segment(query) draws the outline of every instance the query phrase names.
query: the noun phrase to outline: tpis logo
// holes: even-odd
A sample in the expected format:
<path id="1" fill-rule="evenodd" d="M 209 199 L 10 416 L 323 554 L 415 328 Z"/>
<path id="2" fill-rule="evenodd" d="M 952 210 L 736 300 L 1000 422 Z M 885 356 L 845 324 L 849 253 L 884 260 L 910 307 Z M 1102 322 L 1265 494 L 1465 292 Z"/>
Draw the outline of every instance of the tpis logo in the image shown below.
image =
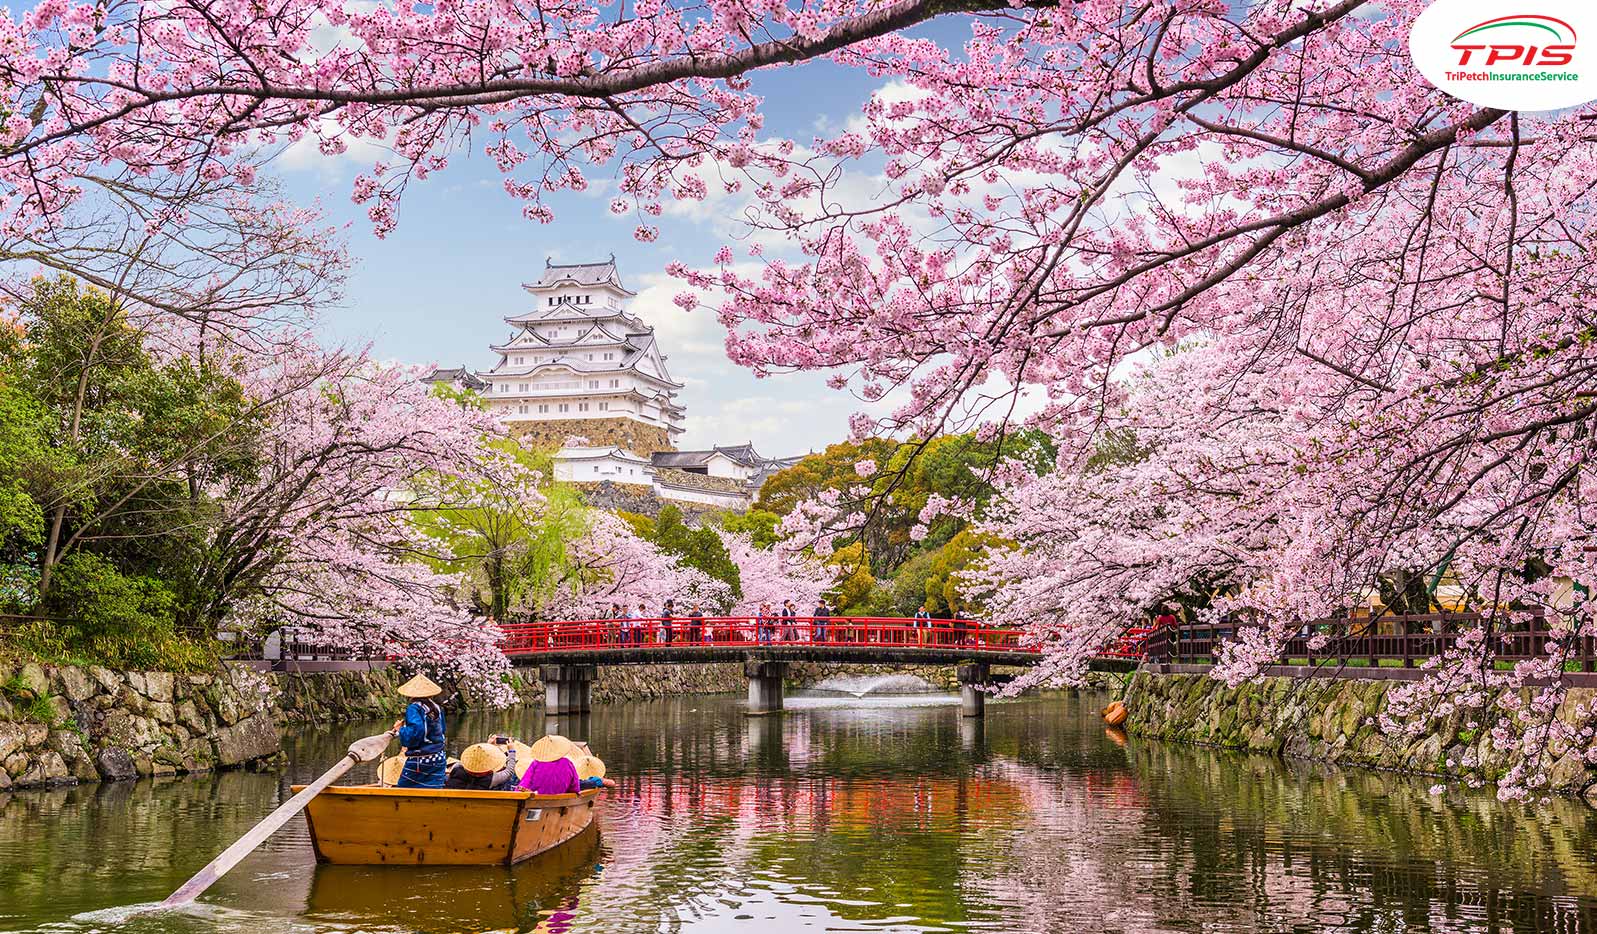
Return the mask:
<path id="1" fill-rule="evenodd" d="M 1533 111 L 1558 110 L 1597 99 L 1597 0 L 1533 0 L 1522 5 L 1500 0 L 1436 0 L 1417 17 L 1410 34 L 1410 49 L 1418 69 L 1436 87 L 1462 100 L 1494 108 Z M 1584 45 L 1579 37 L 1589 34 Z"/>

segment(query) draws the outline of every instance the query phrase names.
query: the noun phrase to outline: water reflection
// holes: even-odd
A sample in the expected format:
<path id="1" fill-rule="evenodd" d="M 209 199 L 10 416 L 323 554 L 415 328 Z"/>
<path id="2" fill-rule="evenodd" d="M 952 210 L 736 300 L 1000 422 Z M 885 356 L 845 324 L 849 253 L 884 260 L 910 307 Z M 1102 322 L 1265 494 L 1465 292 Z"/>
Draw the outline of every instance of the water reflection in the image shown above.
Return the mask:
<path id="1" fill-rule="evenodd" d="M 559 729 L 592 742 L 621 784 L 604 798 L 595 833 L 517 868 L 316 867 L 302 825 L 293 825 L 216 887 L 192 915 L 133 918 L 128 931 L 720 931 L 760 924 L 769 930 L 994 931 L 1593 931 L 1597 898 L 1597 818 L 1585 804 L 1561 801 L 1539 811 L 1506 806 L 1483 794 L 1428 795 L 1426 781 L 1373 772 L 1343 771 L 1139 740 L 1101 726 L 1098 698 L 1045 698 L 989 705 L 986 720 L 961 719 L 952 697 L 797 697 L 781 716 L 747 718 L 737 697 L 691 698 L 597 708 L 589 717 L 563 719 Z M 303 737 L 284 777 L 243 774 L 0 796 L 0 930 L 105 930 L 107 916 L 79 913 L 158 899 L 284 796 L 287 783 L 315 774 L 363 728 Z M 467 717 L 453 727 L 462 743 L 490 731 L 536 734 L 545 726 L 535 711 Z"/>
<path id="2" fill-rule="evenodd" d="M 600 849 L 598 828 L 593 825 L 566 845 L 519 865 L 485 872 L 480 867 L 431 867 L 395 872 L 389 867 L 319 865 L 314 868 L 303 918 L 309 921 L 356 926 L 378 917 L 398 929 L 436 928 L 557 930 L 571 925 L 580 915 L 582 884 L 596 874 Z"/>

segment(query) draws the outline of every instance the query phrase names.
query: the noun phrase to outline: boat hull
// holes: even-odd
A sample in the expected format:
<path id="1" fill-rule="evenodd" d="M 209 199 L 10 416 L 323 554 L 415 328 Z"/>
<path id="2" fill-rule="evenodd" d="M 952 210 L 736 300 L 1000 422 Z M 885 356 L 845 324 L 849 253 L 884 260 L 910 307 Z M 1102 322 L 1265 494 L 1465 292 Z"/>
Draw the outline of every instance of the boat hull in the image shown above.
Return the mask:
<path id="1" fill-rule="evenodd" d="M 511 865 L 547 851 L 577 836 L 592 823 L 598 789 L 563 795 L 536 795 L 526 792 L 386 788 L 374 786 L 334 786 L 312 798 L 304 811 L 319 862 L 346 865 Z"/>

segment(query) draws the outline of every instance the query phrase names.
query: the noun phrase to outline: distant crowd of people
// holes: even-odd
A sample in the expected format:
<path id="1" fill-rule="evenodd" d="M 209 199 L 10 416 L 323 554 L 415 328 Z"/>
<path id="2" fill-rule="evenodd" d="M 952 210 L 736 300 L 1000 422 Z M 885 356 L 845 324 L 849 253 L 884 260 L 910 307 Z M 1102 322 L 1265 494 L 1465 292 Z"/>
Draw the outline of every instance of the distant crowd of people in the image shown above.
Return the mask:
<path id="1" fill-rule="evenodd" d="M 783 642 L 841 643 L 875 641 L 891 641 L 923 645 L 967 642 L 978 625 L 957 611 L 951 619 L 935 619 L 926 604 L 920 607 L 906 625 L 837 615 L 835 607 L 822 597 L 806 616 L 792 599 L 784 600 L 778 609 L 769 602 L 761 603 L 755 616 L 747 618 L 707 617 L 699 603 L 693 602 L 683 614 L 672 599 L 665 600 L 658 615 L 649 615 L 644 604 L 611 603 L 603 641 L 611 645 L 749 642 L 764 644 Z"/>

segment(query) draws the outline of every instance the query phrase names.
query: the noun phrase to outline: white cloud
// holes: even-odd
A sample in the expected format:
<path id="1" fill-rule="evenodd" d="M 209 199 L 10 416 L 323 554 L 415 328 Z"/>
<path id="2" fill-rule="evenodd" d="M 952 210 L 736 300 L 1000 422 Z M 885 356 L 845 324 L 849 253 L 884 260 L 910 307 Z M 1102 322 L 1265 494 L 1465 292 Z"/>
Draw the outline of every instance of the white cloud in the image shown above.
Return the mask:
<path id="1" fill-rule="evenodd" d="M 319 135 L 311 132 L 283 149 L 274 159 L 274 164 L 284 171 L 314 173 L 327 183 L 343 181 L 351 172 L 358 172 L 394 155 L 386 145 L 368 139 L 350 137 L 333 119 L 324 117 L 318 122 Z M 332 155 L 321 152 L 320 143 L 322 137 L 342 139 L 345 144 L 344 152 Z"/>

